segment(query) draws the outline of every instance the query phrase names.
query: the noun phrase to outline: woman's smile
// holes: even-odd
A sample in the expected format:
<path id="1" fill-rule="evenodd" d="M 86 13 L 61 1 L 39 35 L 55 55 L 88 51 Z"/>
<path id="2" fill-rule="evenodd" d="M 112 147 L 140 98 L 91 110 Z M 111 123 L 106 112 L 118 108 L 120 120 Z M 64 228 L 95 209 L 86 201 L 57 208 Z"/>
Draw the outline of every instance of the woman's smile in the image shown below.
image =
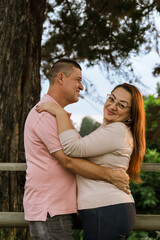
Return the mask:
<path id="1" fill-rule="evenodd" d="M 110 115 L 116 115 L 116 113 L 112 111 L 107 108 L 106 111 L 107 109 L 107 114 Z"/>

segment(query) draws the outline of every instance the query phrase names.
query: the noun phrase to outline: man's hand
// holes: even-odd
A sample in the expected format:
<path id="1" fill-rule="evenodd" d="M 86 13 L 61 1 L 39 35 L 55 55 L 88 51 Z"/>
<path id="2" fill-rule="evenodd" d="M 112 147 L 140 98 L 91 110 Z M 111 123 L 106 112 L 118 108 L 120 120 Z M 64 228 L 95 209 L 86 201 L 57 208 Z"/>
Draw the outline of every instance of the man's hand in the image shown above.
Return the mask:
<path id="1" fill-rule="evenodd" d="M 129 176 L 128 175 L 125 171 L 126 170 L 120 169 L 110 169 L 110 174 L 109 172 L 110 178 L 110 182 L 114 185 L 121 190 L 122 190 L 128 194 L 130 194 L 129 180 L 130 180 Z"/>

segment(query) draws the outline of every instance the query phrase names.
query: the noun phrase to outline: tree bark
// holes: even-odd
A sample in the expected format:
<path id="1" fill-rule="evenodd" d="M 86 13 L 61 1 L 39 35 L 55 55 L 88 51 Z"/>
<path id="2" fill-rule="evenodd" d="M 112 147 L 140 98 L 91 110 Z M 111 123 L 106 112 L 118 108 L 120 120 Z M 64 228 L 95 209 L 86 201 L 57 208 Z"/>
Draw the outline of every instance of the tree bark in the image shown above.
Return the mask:
<path id="1" fill-rule="evenodd" d="M 36 103 L 40 97 L 40 72 L 41 50 L 41 46 L 42 28 L 44 20 L 44 15 L 46 4 L 46 0 L 9 0 L 1 0 L 0 3 L 0 162 L 25 162 L 23 138 L 23 130 L 26 117 L 29 111 Z M 24 179 L 24 173 L 18 173 L 0 172 L 0 211 L 23 211 L 23 206 L 22 201 L 23 197 Z"/>

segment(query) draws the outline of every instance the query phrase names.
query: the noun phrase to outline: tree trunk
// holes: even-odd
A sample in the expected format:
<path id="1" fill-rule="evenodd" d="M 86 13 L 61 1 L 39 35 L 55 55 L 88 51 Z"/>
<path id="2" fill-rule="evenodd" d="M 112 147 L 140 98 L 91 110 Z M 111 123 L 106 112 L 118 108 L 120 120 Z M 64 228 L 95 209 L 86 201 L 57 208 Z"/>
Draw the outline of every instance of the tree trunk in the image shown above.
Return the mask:
<path id="1" fill-rule="evenodd" d="M 23 140 L 23 130 L 26 117 L 29 111 L 36 103 L 40 97 L 40 71 L 41 49 L 42 25 L 43 25 L 46 0 L 9 0 L 1 0 L 0 3 L 0 162 L 25 162 Z M 24 177 L 25 173 L 18 173 L 0 172 L 0 211 L 23 211 L 22 198 L 23 200 Z M 16 239 L 23 239 L 21 238 L 13 238 Z"/>

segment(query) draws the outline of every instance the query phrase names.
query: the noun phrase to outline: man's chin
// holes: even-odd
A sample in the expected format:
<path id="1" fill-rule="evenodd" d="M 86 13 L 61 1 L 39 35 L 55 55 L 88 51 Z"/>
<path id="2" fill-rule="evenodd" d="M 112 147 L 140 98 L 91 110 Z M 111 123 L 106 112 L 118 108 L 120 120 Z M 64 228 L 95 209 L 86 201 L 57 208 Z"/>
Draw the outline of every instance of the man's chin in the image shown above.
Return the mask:
<path id="1" fill-rule="evenodd" d="M 76 96 L 73 103 L 75 103 L 79 101 L 79 95 L 77 98 Z"/>
<path id="2" fill-rule="evenodd" d="M 75 103 L 79 101 L 79 99 L 75 99 L 69 102 L 71 103 L 68 104 L 72 104 Z"/>

